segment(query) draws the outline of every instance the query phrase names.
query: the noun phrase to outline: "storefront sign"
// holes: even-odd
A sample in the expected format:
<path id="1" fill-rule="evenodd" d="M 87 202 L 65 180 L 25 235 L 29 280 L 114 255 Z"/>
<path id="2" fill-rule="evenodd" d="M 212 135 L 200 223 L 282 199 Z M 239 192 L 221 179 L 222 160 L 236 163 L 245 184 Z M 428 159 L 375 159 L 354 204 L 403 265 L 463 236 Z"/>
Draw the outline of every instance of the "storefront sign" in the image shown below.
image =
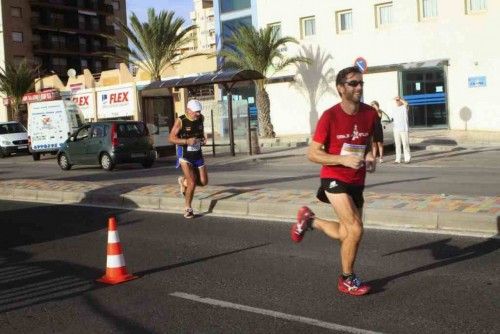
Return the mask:
<path id="1" fill-rule="evenodd" d="M 126 87 L 128 88 L 123 88 L 101 91 L 97 91 L 97 111 L 99 119 L 110 118 L 129 117 L 134 115 L 136 107 L 136 103 L 135 94 L 136 94 L 135 87 Z"/>
<path id="2" fill-rule="evenodd" d="M 51 90 L 49 91 L 39 92 L 29 93 L 24 95 L 22 101 L 22 103 L 30 103 L 35 102 L 46 101 L 57 100 L 61 98 L 59 91 Z M 4 98 L 3 101 L 4 106 L 6 106 L 10 105 L 12 98 Z"/>
<path id="3" fill-rule="evenodd" d="M 71 99 L 78 107 L 83 114 L 85 119 L 89 120 L 94 119 L 95 119 L 95 105 L 96 107 L 95 98 L 95 94 L 96 93 L 93 92 L 89 93 L 81 93 L 73 94 L 71 98 Z"/>

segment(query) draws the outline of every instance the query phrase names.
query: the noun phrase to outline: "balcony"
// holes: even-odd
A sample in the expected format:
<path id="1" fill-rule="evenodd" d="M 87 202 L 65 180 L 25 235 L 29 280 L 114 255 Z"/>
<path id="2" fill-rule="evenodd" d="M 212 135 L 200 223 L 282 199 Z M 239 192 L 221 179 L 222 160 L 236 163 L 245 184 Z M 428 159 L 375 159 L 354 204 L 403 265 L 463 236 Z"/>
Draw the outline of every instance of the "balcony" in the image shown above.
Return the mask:
<path id="1" fill-rule="evenodd" d="M 97 53 L 104 52 L 113 53 L 117 50 L 112 46 L 105 46 L 99 47 L 83 45 L 75 43 L 57 43 L 42 41 L 32 42 L 33 52 L 35 54 L 50 54 L 79 56 L 92 57 L 101 57 L 103 56 Z"/>
<path id="2" fill-rule="evenodd" d="M 114 15 L 114 9 L 112 5 L 106 4 L 101 1 L 97 2 L 86 0 L 29 0 L 29 4 L 32 6 L 53 8 L 73 10 L 83 9 L 84 10 L 95 11 L 105 15 Z"/>

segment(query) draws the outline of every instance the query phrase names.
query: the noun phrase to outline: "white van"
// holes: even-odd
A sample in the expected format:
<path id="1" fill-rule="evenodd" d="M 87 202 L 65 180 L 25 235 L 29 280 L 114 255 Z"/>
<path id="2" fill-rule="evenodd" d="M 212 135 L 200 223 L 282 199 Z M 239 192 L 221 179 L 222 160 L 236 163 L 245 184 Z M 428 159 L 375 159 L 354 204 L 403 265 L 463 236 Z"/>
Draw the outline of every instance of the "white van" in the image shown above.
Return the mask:
<path id="1" fill-rule="evenodd" d="M 35 161 L 40 159 L 40 155 L 48 153 L 56 154 L 68 137 L 76 130 L 84 124 L 84 116 L 77 106 L 72 101 L 59 100 L 51 101 L 37 102 L 29 104 L 28 113 L 28 127 L 29 149 Z"/>
<path id="2" fill-rule="evenodd" d="M 28 152 L 28 141 L 27 130 L 21 123 L 13 121 L 8 122 L 0 122 L 0 158 L 3 158 L 13 153 Z"/>

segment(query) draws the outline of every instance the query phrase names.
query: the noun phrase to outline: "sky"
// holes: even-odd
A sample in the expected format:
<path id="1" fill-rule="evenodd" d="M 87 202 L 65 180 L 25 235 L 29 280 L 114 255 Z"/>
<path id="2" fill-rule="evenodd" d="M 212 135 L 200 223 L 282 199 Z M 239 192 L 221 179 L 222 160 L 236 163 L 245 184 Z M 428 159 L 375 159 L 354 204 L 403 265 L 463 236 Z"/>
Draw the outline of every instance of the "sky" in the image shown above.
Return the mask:
<path id="1" fill-rule="evenodd" d="M 155 8 L 156 12 L 163 10 L 170 10 L 175 12 L 177 16 L 184 18 L 187 24 L 191 24 L 191 21 L 189 17 L 189 13 L 194 10 L 194 5 L 192 0 L 126 0 L 127 12 L 129 16 L 132 11 L 138 16 L 141 22 L 147 20 L 147 9 L 151 7 Z"/>

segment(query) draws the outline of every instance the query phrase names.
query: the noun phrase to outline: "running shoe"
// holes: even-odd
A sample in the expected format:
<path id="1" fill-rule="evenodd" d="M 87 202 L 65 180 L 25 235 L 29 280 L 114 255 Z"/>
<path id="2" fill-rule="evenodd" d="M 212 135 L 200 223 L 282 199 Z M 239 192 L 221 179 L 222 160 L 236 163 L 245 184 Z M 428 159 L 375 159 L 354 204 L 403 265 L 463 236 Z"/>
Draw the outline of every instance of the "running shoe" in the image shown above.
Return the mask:
<path id="1" fill-rule="evenodd" d="M 194 218 L 195 216 L 192 208 L 188 208 L 186 209 L 185 210 L 184 217 L 188 219 Z"/>
<path id="2" fill-rule="evenodd" d="M 179 190 L 183 197 L 184 195 L 185 197 L 185 187 L 183 183 L 184 179 L 185 178 L 181 176 L 179 177 L 178 178 Z"/>
<path id="3" fill-rule="evenodd" d="M 361 282 L 361 281 L 358 277 L 354 275 L 346 279 L 344 279 L 341 274 L 338 279 L 338 290 L 344 293 L 355 296 L 359 296 L 367 294 L 371 289 L 370 285 Z"/>
<path id="4" fill-rule="evenodd" d="M 297 216 L 297 223 L 293 224 L 291 230 L 291 238 L 293 242 L 297 243 L 301 242 L 303 238 L 305 233 L 308 229 L 312 229 L 312 223 L 315 216 L 313 212 L 308 208 L 308 207 L 304 206 L 299 209 Z"/>

